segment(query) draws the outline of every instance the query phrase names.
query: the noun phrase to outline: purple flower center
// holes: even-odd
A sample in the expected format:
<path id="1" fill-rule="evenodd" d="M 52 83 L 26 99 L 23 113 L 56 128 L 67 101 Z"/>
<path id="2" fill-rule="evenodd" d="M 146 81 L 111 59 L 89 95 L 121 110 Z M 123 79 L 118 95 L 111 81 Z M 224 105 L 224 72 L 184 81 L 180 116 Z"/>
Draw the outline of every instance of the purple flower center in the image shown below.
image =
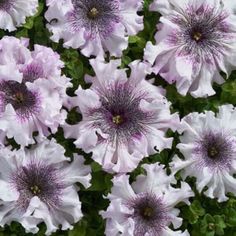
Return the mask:
<path id="1" fill-rule="evenodd" d="M 225 49 L 224 42 L 232 38 L 232 33 L 226 20 L 228 16 L 226 12 L 221 9 L 216 9 L 204 3 L 197 7 L 196 4 L 188 6 L 184 11 L 178 13 L 181 14 L 172 15 L 170 19 L 172 22 L 178 25 L 180 29 L 175 31 L 169 36 L 168 40 L 171 44 L 180 46 L 179 55 L 189 55 L 194 61 L 199 62 L 202 58 L 205 62 L 212 63 L 209 58 L 213 55 L 213 56 L 217 56 L 223 53 L 224 49 Z"/>
<path id="2" fill-rule="evenodd" d="M 124 118 L 120 115 L 114 115 L 112 118 L 112 122 L 117 125 L 121 125 L 124 121 L 125 122 Z"/>
<path id="3" fill-rule="evenodd" d="M 61 201 L 61 193 L 64 187 L 61 183 L 61 177 L 57 169 L 55 169 L 52 165 L 48 165 L 40 162 L 32 162 L 27 165 L 20 167 L 17 170 L 11 177 L 12 184 L 20 194 L 20 196 L 17 203 L 17 207 L 24 210 L 27 208 L 32 197 L 37 196 L 42 201 L 50 208 L 59 206 Z"/>
<path id="4" fill-rule="evenodd" d="M 88 18 L 93 19 L 97 18 L 99 15 L 99 10 L 98 12 L 97 8 L 94 7 L 90 10 L 89 10 L 87 14 Z"/>
<path id="5" fill-rule="evenodd" d="M 136 92 L 128 83 L 122 84 L 117 83 L 112 86 L 108 87 L 105 92 L 96 91 L 99 93 L 100 97 L 101 106 L 100 107 L 89 110 L 87 116 L 94 120 L 93 126 L 101 129 L 104 133 L 109 134 L 110 141 L 127 142 L 133 137 L 138 137 L 147 131 L 147 126 L 146 124 L 152 120 L 153 114 L 150 112 L 145 112 L 140 109 L 140 102 L 146 95 L 142 91 Z"/>
<path id="6" fill-rule="evenodd" d="M 207 150 L 207 156 L 212 159 L 216 159 L 219 158 L 219 154 L 220 150 L 219 152 L 219 147 L 208 147 Z"/>
<path id="7" fill-rule="evenodd" d="M 74 10 L 67 15 L 68 22 L 73 31 L 78 31 L 82 28 L 86 28 L 86 34 L 88 38 L 95 38 L 97 34 L 104 38 L 109 37 L 114 30 L 115 25 L 120 22 L 119 11 L 119 0 L 109 1 L 111 0 L 103 0 L 99 1 L 93 0 L 71 0 L 74 7 Z"/>
<path id="8" fill-rule="evenodd" d="M 222 169 L 229 168 L 231 164 L 232 158 L 234 154 L 234 142 L 227 136 L 221 133 L 217 133 L 209 132 L 204 134 L 203 134 L 200 140 L 196 142 L 196 146 L 194 150 L 194 152 L 197 156 L 197 157 L 200 161 L 201 165 L 219 169 Z"/>
<path id="9" fill-rule="evenodd" d="M 21 120 L 25 120 L 30 118 L 33 115 L 37 114 L 39 111 L 39 95 L 36 93 L 32 92 L 28 89 L 24 83 L 19 83 L 15 81 L 4 81 L 0 83 L 0 111 L 3 113 L 7 104 L 11 104 L 19 117 Z"/>
<path id="10" fill-rule="evenodd" d="M 196 40 L 194 41 L 199 42 L 204 39 L 203 34 L 199 31 L 201 30 L 193 30 L 192 34 L 191 35 L 193 40 Z"/>
<path id="11" fill-rule="evenodd" d="M 168 224 L 168 222 L 170 219 L 167 214 L 167 211 L 161 199 L 156 196 L 155 194 L 151 193 L 141 193 L 135 198 L 130 200 L 127 204 L 128 208 L 132 210 L 133 212 L 132 214 L 127 217 L 132 217 L 135 223 L 134 236 L 143 236 L 147 233 L 151 236 L 160 236 L 164 227 Z"/>

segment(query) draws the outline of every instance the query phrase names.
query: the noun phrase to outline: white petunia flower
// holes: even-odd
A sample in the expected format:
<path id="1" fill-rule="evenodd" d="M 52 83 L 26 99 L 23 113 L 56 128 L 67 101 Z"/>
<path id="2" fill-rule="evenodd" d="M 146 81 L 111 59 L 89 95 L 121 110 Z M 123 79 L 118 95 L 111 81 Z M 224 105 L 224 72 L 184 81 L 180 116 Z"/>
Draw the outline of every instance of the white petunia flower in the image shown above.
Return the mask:
<path id="1" fill-rule="evenodd" d="M 9 138 L 13 138 L 21 145 L 26 145 L 34 143 L 33 132 L 37 132 L 40 138 L 50 135 L 49 128 L 53 134 L 57 131 L 59 125 L 64 123 L 66 118 L 66 111 L 62 109 L 63 104 L 67 105 L 67 100 L 66 89 L 71 86 L 69 79 L 61 75 L 61 68 L 64 66 L 58 54 L 52 51 L 52 49 L 42 46 L 36 45 L 33 52 L 27 49 L 28 42 L 25 38 L 20 40 L 13 37 L 4 37 L 0 42 L 0 117 L 0 130 Z"/>
<path id="2" fill-rule="evenodd" d="M 82 218 L 81 205 L 77 192 L 78 188 L 75 184 L 77 181 L 86 187 L 90 187 L 90 167 L 83 164 L 84 160 L 81 156 L 75 155 L 73 162 L 69 163 L 70 159 L 64 156 L 65 149 L 53 141 L 46 140 L 37 146 L 31 149 L 21 149 L 16 151 L 12 151 L 6 148 L 0 150 L 0 226 L 4 226 L 5 224 L 9 224 L 13 221 L 17 221 L 25 228 L 26 232 L 37 233 L 39 229 L 37 225 L 43 222 L 47 225 L 46 235 L 49 235 L 60 227 L 62 230 L 73 229 L 72 224 L 77 222 Z"/>
<path id="3" fill-rule="evenodd" d="M 26 17 L 35 15 L 36 14 L 38 5 L 38 0 L 1 0 L 0 3 L 0 28 L 5 30 L 12 31 L 16 30 L 16 27 L 18 27 L 25 23 Z"/>
<path id="4" fill-rule="evenodd" d="M 153 85 L 148 81 L 144 79 L 149 72 L 150 67 L 139 61 L 135 61 L 130 64 L 131 74 L 128 78 L 125 69 L 117 69 L 120 65 L 120 60 L 112 60 L 108 64 L 96 59 L 90 61 L 97 77 L 86 77 L 93 85 L 88 89 L 82 89 L 80 86 L 76 92 L 77 97 L 73 97 L 71 102 L 74 106 L 78 106 L 83 117 L 82 121 L 78 125 L 70 126 L 64 126 L 65 137 L 76 138 L 75 145 L 88 153 L 93 152 L 92 158 L 103 166 L 106 171 L 113 172 L 128 172 L 133 170 L 144 156 L 148 156 L 166 148 L 171 148 L 172 142 L 172 138 L 167 138 L 165 134 L 168 129 L 176 130 L 179 123 L 178 113 L 171 114 L 170 109 L 170 104 L 165 97 L 165 91 L 161 88 Z"/>
<path id="5" fill-rule="evenodd" d="M 176 181 L 173 175 L 167 176 L 165 171 L 162 165 L 154 164 L 149 165 L 145 164 L 143 166 L 146 171 L 147 175 L 142 175 L 138 176 L 135 182 L 130 185 L 128 176 L 124 174 L 113 178 L 113 186 L 111 192 L 108 196 L 108 198 L 111 202 L 107 210 L 100 213 L 106 221 L 106 227 L 105 234 L 108 236 L 116 236 L 120 235 L 127 236 L 189 236 L 188 231 L 181 232 L 180 230 L 176 231 L 169 228 L 172 223 L 175 230 L 180 227 L 182 223 L 182 218 L 178 217 L 180 211 L 175 207 L 180 201 L 189 204 L 188 198 L 194 195 L 191 189 L 187 183 L 182 182 L 180 188 L 174 188 L 170 185 Z"/>
<path id="6" fill-rule="evenodd" d="M 137 34 L 137 32 L 143 29 L 143 17 L 138 15 L 137 13 L 140 9 L 142 4 L 142 0 L 103 0 L 99 1 L 93 0 L 62 0 L 58 1 L 48 0 L 47 3 L 49 7 L 45 15 L 48 22 L 47 27 L 53 33 L 51 39 L 56 42 L 63 38 L 65 47 L 80 48 L 82 53 L 86 56 L 96 55 L 103 55 L 107 51 L 114 56 L 121 56 L 123 50 L 127 48 L 128 44 L 128 36 Z"/>
<path id="7" fill-rule="evenodd" d="M 173 171 L 181 170 L 182 177 L 192 176 L 196 177 L 196 183 L 198 191 L 201 192 L 207 185 L 208 189 L 203 193 L 210 198 L 217 198 L 219 202 L 225 201 L 229 198 L 224 195 L 230 192 L 236 194 L 236 180 L 233 176 L 236 172 L 236 109 L 231 105 L 226 105 L 219 107 L 219 112 L 216 116 L 212 111 L 207 111 L 204 113 L 192 113 L 183 118 L 182 123 L 182 128 L 178 131 L 183 134 L 180 138 L 180 143 L 176 146 L 183 154 L 186 160 L 181 160 L 179 157 L 175 156 L 171 165 Z"/>
<path id="8" fill-rule="evenodd" d="M 156 0 L 151 4 L 150 9 L 160 12 L 162 16 L 158 25 L 158 30 L 155 36 L 156 44 L 154 45 L 150 42 L 148 42 L 145 49 L 144 58 L 153 65 L 153 71 L 160 74 L 168 83 L 176 83 L 177 91 L 184 96 L 188 92 L 195 97 L 204 97 L 214 95 L 215 92 L 212 86 L 213 82 L 221 84 L 225 81 L 221 75 L 220 71 L 224 72 L 228 78 L 233 69 L 236 68 L 235 58 L 236 56 L 236 15 L 232 14 L 232 11 L 219 0 L 195 1 L 197 0 L 183 0 L 179 1 L 173 0 Z"/>

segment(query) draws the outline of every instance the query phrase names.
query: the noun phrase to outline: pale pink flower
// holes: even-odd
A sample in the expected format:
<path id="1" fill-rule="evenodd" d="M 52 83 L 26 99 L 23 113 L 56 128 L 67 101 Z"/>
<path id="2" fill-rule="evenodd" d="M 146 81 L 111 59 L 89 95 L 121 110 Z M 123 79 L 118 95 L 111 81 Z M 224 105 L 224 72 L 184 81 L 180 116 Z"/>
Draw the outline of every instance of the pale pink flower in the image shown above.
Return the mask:
<path id="1" fill-rule="evenodd" d="M 121 56 L 123 50 L 127 48 L 128 44 L 128 36 L 138 34 L 136 33 L 143 29 L 143 17 L 138 15 L 137 13 L 140 9 L 142 4 L 142 0 L 103 0 L 99 1 L 91 0 L 64 0 L 56 1 L 50 0 L 46 3 L 50 6 L 45 14 L 45 16 L 48 22 L 47 27 L 52 33 L 51 39 L 56 42 L 63 38 L 65 47 L 79 48 L 84 55 L 89 57 L 91 55 L 102 55 L 107 51 L 114 56 Z"/>
<path id="2" fill-rule="evenodd" d="M 153 65 L 153 71 L 160 74 L 168 83 L 176 83 L 177 91 L 184 96 L 188 92 L 195 97 L 204 97 L 214 95 L 215 91 L 212 87 L 213 81 L 221 85 L 225 81 L 219 71 L 225 72 L 227 78 L 236 65 L 236 15 L 232 14 L 232 11 L 219 0 L 195 1 L 197 0 L 183 0 L 179 1 L 173 0 L 155 0 L 151 5 L 151 10 L 159 11 L 162 15 L 160 22 L 157 26 L 158 30 L 155 36 L 156 44 L 154 45 L 149 41 L 146 46 L 144 58 Z"/>
<path id="3" fill-rule="evenodd" d="M 82 121 L 78 125 L 68 126 L 64 126 L 65 137 L 71 137 L 76 139 L 75 145 L 88 153 L 93 152 L 92 158 L 103 166 L 104 169 L 111 172 L 128 172 L 136 168 L 141 159 L 146 156 L 153 154 L 166 148 L 171 148 L 172 142 L 172 138 L 167 138 L 165 134 L 169 128 L 173 130 L 177 128 L 179 121 L 177 113 L 171 114 L 170 109 L 170 104 L 165 97 L 165 91 L 161 88 L 153 85 L 145 79 L 150 70 L 149 66 L 139 61 L 132 62 L 129 66 L 131 69 L 131 74 L 128 78 L 125 69 L 117 69 L 120 64 L 120 60 L 112 60 L 108 64 L 97 59 L 89 60 L 96 74 L 95 78 L 87 76 L 86 79 L 93 83 L 89 89 L 82 89 L 80 86 L 76 92 L 77 96 L 72 98 L 71 103 L 78 107 L 83 117 Z"/>
<path id="4" fill-rule="evenodd" d="M 231 105 L 226 105 L 219 107 L 219 113 L 215 114 L 211 111 L 207 111 L 204 113 L 192 113 L 183 118 L 180 128 L 178 131 L 183 134 L 180 138 L 180 143 L 176 146 L 184 155 L 185 159 L 183 160 L 176 156 L 174 157 L 173 161 L 170 165 L 173 171 L 181 170 L 182 177 L 192 176 L 196 177 L 196 184 L 198 191 L 211 198 L 216 198 L 220 202 L 225 201 L 229 198 L 225 194 L 230 192 L 236 194 L 236 180 L 233 176 L 236 172 L 236 113 L 235 108 Z M 202 191 L 205 187 L 209 188 L 206 191 Z"/>
<path id="5" fill-rule="evenodd" d="M 186 229 L 184 232 L 170 229 L 169 227 L 172 223 L 174 229 L 178 229 L 182 223 L 182 218 L 178 217 L 180 210 L 174 207 L 180 202 L 184 202 L 189 204 L 189 197 L 195 196 L 194 195 L 188 183 L 182 182 L 180 188 L 174 188 L 170 185 L 176 182 L 176 181 L 173 175 L 167 175 L 162 165 L 154 164 L 146 164 L 142 166 L 146 170 L 146 175 L 139 175 L 134 183 L 130 184 L 128 175 L 122 175 L 114 177 L 111 192 L 107 197 L 110 201 L 110 204 L 106 211 L 102 211 L 101 214 L 106 221 L 106 227 L 105 234 L 108 236 L 116 236 L 120 235 L 125 236 L 190 236 Z"/>

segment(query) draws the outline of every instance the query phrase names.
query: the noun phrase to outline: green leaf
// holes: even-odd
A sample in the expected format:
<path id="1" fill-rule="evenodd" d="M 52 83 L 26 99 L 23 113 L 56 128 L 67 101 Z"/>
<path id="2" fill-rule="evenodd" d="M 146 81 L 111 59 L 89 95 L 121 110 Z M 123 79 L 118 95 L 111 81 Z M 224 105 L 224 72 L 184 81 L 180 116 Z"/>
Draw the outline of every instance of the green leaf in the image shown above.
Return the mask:
<path id="1" fill-rule="evenodd" d="M 195 224 L 197 222 L 198 218 L 198 216 L 191 211 L 189 207 L 185 206 L 187 207 L 183 207 L 182 210 L 182 214 L 184 219 L 187 219 L 190 224 Z"/>
<path id="2" fill-rule="evenodd" d="M 227 219 L 226 224 L 230 227 L 236 227 L 236 210 L 232 208 L 228 208 L 230 209 L 227 209 L 226 214 L 226 221 Z"/>
<path id="3" fill-rule="evenodd" d="M 97 172 L 102 170 L 102 169 L 101 165 L 96 162 L 92 162 L 91 167 L 93 172 Z"/>
<path id="4" fill-rule="evenodd" d="M 194 214 L 197 216 L 203 216 L 205 214 L 205 210 L 201 205 L 201 204 L 198 200 L 194 200 L 192 204 L 190 205 L 190 209 L 193 213 Z"/>
<path id="5" fill-rule="evenodd" d="M 69 231 L 68 236 L 86 236 L 86 234 L 87 222 L 83 220 L 82 220 L 77 224 L 76 224 L 73 230 Z"/>
<path id="6" fill-rule="evenodd" d="M 92 185 L 91 186 L 87 191 L 102 191 L 106 190 L 109 185 L 111 185 L 111 180 L 112 176 L 102 171 L 98 171 L 100 172 L 93 172 L 92 175 L 92 182 L 91 180 Z"/>
<path id="7" fill-rule="evenodd" d="M 18 31 L 17 32 L 15 36 L 19 38 L 23 37 L 28 38 L 28 29 L 24 28 L 22 30 Z"/>
<path id="8" fill-rule="evenodd" d="M 141 39 L 137 36 L 135 35 L 133 36 L 129 36 L 129 43 L 131 44 L 136 43 Z"/>
<path id="9" fill-rule="evenodd" d="M 132 62 L 132 59 L 131 58 L 127 56 L 123 56 L 122 59 L 122 63 L 125 65 L 127 65 Z"/>
<path id="10" fill-rule="evenodd" d="M 201 227 L 200 232 L 205 235 L 206 233 L 213 232 L 214 234 L 215 229 L 214 231 L 215 227 L 215 221 L 213 217 L 209 214 L 208 215 L 207 213 L 201 221 Z"/>
<path id="11" fill-rule="evenodd" d="M 234 80 L 232 81 L 227 81 L 227 83 L 223 84 L 222 88 L 221 101 L 227 103 L 225 102 L 230 103 L 234 103 L 235 105 L 236 101 L 236 81 Z"/>
<path id="12" fill-rule="evenodd" d="M 226 227 L 226 225 L 224 221 L 224 217 L 219 215 L 215 215 L 217 216 L 214 216 L 215 222 L 215 229 L 216 235 L 224 235 L 224 230 Z"/>
<path id="13" fill-rule="evenodd" d="M 34 24 L 34 17 L 29 17 L 26 19 L 26 23 L 22 26 L 27 29 L 32 29 Z"/>

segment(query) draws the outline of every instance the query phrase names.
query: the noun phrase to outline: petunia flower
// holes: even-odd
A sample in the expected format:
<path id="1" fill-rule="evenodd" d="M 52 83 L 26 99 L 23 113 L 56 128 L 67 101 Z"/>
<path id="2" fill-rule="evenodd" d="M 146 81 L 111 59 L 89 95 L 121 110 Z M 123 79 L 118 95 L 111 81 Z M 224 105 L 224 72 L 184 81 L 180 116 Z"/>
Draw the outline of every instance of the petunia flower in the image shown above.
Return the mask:
<path id="1" fill-rule="evenodd" d="M 154 45 L 149 41 L 146 46 L 144 58 L 153 65 L 153 70 L 156 74 L 159 73 L 168 83 L 172 83 L 176 82 L 176 86 L 179 93 L 185 96 L 188 91 L 193 97 L 204 97 L 214 95 L 215 91 L 212 87 L 213 81 L 221 85 L 225 81 L 219 71 L 225 72 L 227 78 L 236 65 L 235 59 L 236 51 L 236 16 L 219 0 L 214 1 L 212 0 L 205 1 L 185 0 L 181 1 L 169 0 L 156 0 L 151 5 L 150 10 L 158 11 L 163 15 L 160 19 L 161 23 L 157 25 L 158 30 L 155 36 L 156 44 Z"/>
<path id="2" fill-rule="evenodd" d="M 79 124 L 71 126 L 68 125 L 64 126 L 64 132 L 66 137 L 76 138 L 75 145 L 88 153 L 93 152 L 92 158 L 103 166 L 106 171 L 113 172 L 128 172 L 136 168 L 141 159 L 145 156 L 161 151 L 166 148 L 171 148 L 172 142 L 172 138 L 167 138 L 165 134 L 169 128 L 175 130 L 180 122 L 177 113 L 171 115 L 170 108 L 170 104 L 165 97 L 165 91 L 161 88 L 153 85 L 144 79 L 150 70 L 149 66 L 139 61 L 132 62 L 129 66 L 131 69 L 131 74 L 128 78 L 125 69 L 117 69 L 121 62 L 120 60 L 113 60 L 108 63 L 104 63 L 98 59 L 94 59 L 89 61 L 95 71 L 96 77 L 86 77 L 93 85 L 88 89 L 83 89 L 80 86 L 76 92 L 77 96 L 72 98 L 72 102 L 74 106 L 78 106 L 83 118 Z"/>
<path id="3" fill-rule="evenodd" d="M 56 1 L 48 0 L 47 3 L 49 7 L 45 15 L 48 22 L 47 27 L 52 33 L 51 39 L 56 42 L 63 38 L 65 47 L 79 48 L 84 55 L 88 57 L 91 55 L 103 55 L 107 51 L 114 56 L 121 56 L 123 50 L 127 48 L 128 44 L 128 36 L 138 34 L 136 33 L 143 29 L 143 17 L 138 15 L 137 13 L 140 9 L 142 4 L 142 0 L 116 0 L 112 1 L 108 0 L 97 1 L 93 0 L 66 0 Z"/>
<path id="4" fill-rule="evenodd" d="M 0 103 L 0 132 L 4 133 L 6 137 L 15 139 L 17 143 L 25 146 L 34 143 L 33 132 L 37 132 L 40 139 L 50 134 L 49 129 L 54 133 L 57 131 L 59 125 L 64 123 L 66 118 L 66 111 L 62 109 L 63 104 L 67 105 L 67 100 L 66 89 L 71 85 L 68 78 L 61 76 L 61 69 L 64 65 L 60 60 L 59 55 L 55 53 L 50 49 L 36 44 L 33 52 L 27 49 L 28 42 L 25 38 L 20 40 L 13 37 L 4 37 L 0 42 Z"/>
<path id="5" fill-rule="evenodd" d="M 108 236 L 112 235 L 116 236 L 120 235 L 127 236 L 190 236 L 186 229 L 183 233 L 181 230 L 175 231 L 182 225 L 182 218 L 178 217 L 180 210 L 174 207 L 180 202 L 190 203 L 188 199 L 194 195 L 189 185 L 182 181 L 180 188 L 174 188 L 170 185 L 176 182 L 176 181 L 173 175 L 168 176 L 163 168 L 163 165 L 155 164 L 143 165 L 147 175 L 139 175 L 134 183 L 130 184 L 128 175 L 122 175 L 114 177 L 111 192 L 107 197 L 110 200 L 110 204 L 106 211 L 101 212 L 102 217 L 106 220 L 106 225 L 105 234 Z M 168 228 L 172 223 L 174 230 Z"/>
<path id="6" fill-rule="evenodd" d="M 33 16 L 37 11 L 38 4 L 38 0 L 1 0 L 0 3 L 0 28 L 5 30 L 12 31 L 16 30 L 16 27 L 18 27 L 25 23 L 26 19 L 26 17 Z"/>
<path id="7" fill-rule="evenodd" d="M 183 160 L 176 156 L 175 156 L 171 165 L 173 171 L 181 170 L 181 174 L 184 179 L 188 176 L 192 176 L 196 177 L 196 185 L 199 192 L 203 191 L 206 196 L 212 198 L 216 198 L 220 202 L 225 201 L 229 198 L 225 194 L 230 192 L 236 194 L 236 180 L 233 176 L 236 172 L 236 123 L 235 125 L 236 113 L 235 108 L 231 105 L 226 105 L 219 107 L 219 112 L 216 116 L 212 111 L 207 111 L 204 113 L 192 113 L 183 118 L 181 127 L 178 131 L 183 134 L 180 138 L 180 143 L 176 146 L 183 154 L 185 159 Z M 203 189 L 207 186 L 207 190 Z"/>
<path id="8" fill-rule="evenodd" d="M 37 225 L 44 222 L 47 228 L 45 235 L 49 235 L 60 227 L 62 230 L 73 229 L 72 224 L 77 222 L 82 218 L 81 205 L 77 192 L 78 188 L 74 183 L 78 182 L 84 185 L 84 187 L 89 187 L 91 178 L 90 171 L 90 167 L 83 164 L 84 160 L 81 156 L 75 155 L 73 161 L 69 163 L 70 159 L 64 156 L 65 149 L 54 141 L 45 140 L 45 141 L 30 149 L 11 150 L 3 147 L 0 151 L 0 206 L 0 224 L 2 227 L 14 221 L 18 222 L 25 228 L 26 232 L 37 233 L 39 229 Z"/>

